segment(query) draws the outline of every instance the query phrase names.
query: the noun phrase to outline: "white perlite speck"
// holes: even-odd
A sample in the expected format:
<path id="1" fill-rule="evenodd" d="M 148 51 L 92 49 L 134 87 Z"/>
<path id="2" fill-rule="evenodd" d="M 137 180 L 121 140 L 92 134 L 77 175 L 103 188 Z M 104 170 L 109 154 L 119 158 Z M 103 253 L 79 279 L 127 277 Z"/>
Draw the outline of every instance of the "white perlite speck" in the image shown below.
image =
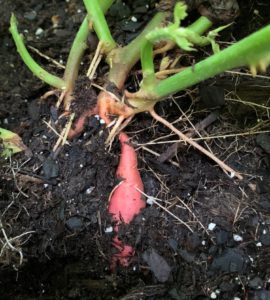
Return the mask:
<path id="1" fill-rule="evenodd" d="M 210 223 L 208 226 L 208 230 L 213 231 L 216 226 L 216 224 L 214 223 Z"/>
<path id="2" fill-rule="evenodd" d="M 110 226 L 106 228 L 105 229 L 105 233 L 112 233 L 113 232 L 113 228 L 114 227 Z"/>
<path id="3" fill-rule="evenodd" d="M 237 234 L 233 234 L 233 237 L 234 241 L 238 242 L 242 242 L 243 240 L 242 236 L 241 236 Z"/>
<path id="4" fill-rule="evenodd" d="M 37 34 L 37 36 L 42 34 L 44 31 L 43 29 L 39 27 L 39 29 L 38 27 L 35 33 L 36 36 Z"/>

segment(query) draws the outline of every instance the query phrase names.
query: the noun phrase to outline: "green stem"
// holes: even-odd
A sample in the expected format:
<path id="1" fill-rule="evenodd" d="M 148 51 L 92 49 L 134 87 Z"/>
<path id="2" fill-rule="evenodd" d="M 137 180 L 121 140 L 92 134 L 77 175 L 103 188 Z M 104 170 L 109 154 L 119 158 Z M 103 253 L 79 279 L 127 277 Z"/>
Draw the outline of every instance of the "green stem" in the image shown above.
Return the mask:
<path id="1" fill-rule="evenodd" d="M 87 47 L 86 43 L 89 31 L 88 25 L 88 21 L 87 17 L 85 17 L 77 33 L 72 45 L 68 58 L 64 74 L 64 79 L 67 85 L 67 89 L 72 89 L 74 88 L 75 80 L 77 79 L 79 67 L 80 62 L 84 52 Z"/>
<path id="2" fill-rule="evenodd" d="M 153 58 L 154 60 L 153 49 L 153 44 L 156 40 L 152 41 L 147 41 L 141 51 L 141 59 L 140 57 L 142 68 L 143 78 L 143 82 L 141 88 L 143 89 L 147 89 L 147 85 L 149 88 L 151 84 L 152 85 L 156 83 L 155 72 Z M 207 18 L 202 16 L 187 28 L 189 29 L 200 35 L 202 34 L 212 26 L 212 22 Z M 159 40 L 163 38 L 161 36 L 157 36 L 157 40 Z M 158 32 L 154 30 L 150 33 Z"/>
<path id="3" fill-rule="evenodd" d="M 64 75 L 64 78 L 67 84 L 72 90 L 74 85 L 76 78 L 77 80 L 79 66 L 80 62 L 85 50 L 87 47 L 87 39 L 89 32 L 88 20 L 86 16 L 83 21 L 77 33 L 72 45 L 68 58 Z M 104 13 L 105 14 L 112 4 L 114 0 L 105 0 L 101 1 L 100 2 L 101 8 Z"/>
<path id="4" fill-rule="evenodd" d="M 256 32 L 224 50 L 207 58 L 191 67 L 189 67 L 183 71 L 164 80 L 160 81 L 150 93 L 153 95 L 155 94 L 157 98 L 161 100 L 169 95 L 173 94 L 200 82 L 223 72 L 227 70 L 243 66 L 250 66 L 254 68 L 258 66 L 264 68 L 270 61 L 270 44 L 269 40 L 270 32 L 270 24 L 264 28 Z"/>
<path id="5" fill-rule="evenodd" d="M 197 20 L 187 27 L 189 29 L 195 32 L 200 35 L 204 34 L 213 24 L 207 17 L 201 16 L 201 17 L 197 19 Z"/>
<path id="6" fill-rule="evenodd" d="M 145 37 L 147 34 L 155 28 L 161 26 L 162 22 L 164 22 L 166 18 L 167 14 L 163 12 L 160 12 L 155 15 L 145 28 L 131 43 L 124 47 L 112 50 L 110 54 L 107 59 L 109 63 L 112 61 L 112 63 L 109 75 L 109 81 L 113 83 L 120 89 L 122 89 L 126 78 L 132 67 L 136 64 L 140 57 L 141 50 L 144 46 L 147 41 Z"/>
<path id="7" fill-rule="evenodd" d="M 154 84 L 155 80 L 155 72 L 153 58 L 154 57 L 153 52 L 153 44 L 147 41 L 141 51 L 141 62 L 143 77 L 143 81 L 142 86 L 146 88 L 151 85 Z"/>
<path id="8" fill-rule="evenodd" d="M 29 53 L 24 44 L 22 36 L 19 33 L 17 27 L 17 22 L 16 18 L 14 14 L 11 15 L 10 23 L 10 27 L 9 29 L 17 48 L 17 50 L 22 59 L 27 66 L 32 72 L 32 73 L 45 82 L 50 85 L 57 88 L 61 89 L 65 89 L 66 87 L 66 82 L 62 79 L 56 76 L 51 74 L 44 69 L 34 61 L 34 60 Z"/>
<path id="9" fill-rule="evenodd" d="M 103 43 L 103 48 L 107 54 L 109 52 L 116 47 L 116 43 L 113 38 L 104 15 L 101 4 L 100 5 L 99 0 L 84 0 L 84 4 L 86 8 L 91 21 L 92 21 L 94 25 L 94 29 L 99 39 L 99 41 Z"/>

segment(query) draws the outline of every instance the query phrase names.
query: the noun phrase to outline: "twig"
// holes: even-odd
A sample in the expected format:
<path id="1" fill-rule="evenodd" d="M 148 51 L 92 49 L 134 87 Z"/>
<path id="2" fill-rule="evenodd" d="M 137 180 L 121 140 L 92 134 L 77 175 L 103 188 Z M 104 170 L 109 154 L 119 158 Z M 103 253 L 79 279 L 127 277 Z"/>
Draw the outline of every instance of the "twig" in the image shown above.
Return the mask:
<path id="1" fill-rule="evenodd" d="M 216 157 L 216 156 L 205 149 L 197 143 L 191 139 L 181 132 L 170 123 L 163 118 L 158 115 L 154 110 L 155 109 L 152 109 L 149 111 L 153 118 L 157 120 L 159 122 L 163 124 L 170 129 L 180 137 L 183 141 L 188 143 L 203 153 L 218 164 L 223 171 L 230 177 L 233 178 L 235 175 L 238 179 L 242 180 L 243 179 L 242 175 L 227 165 L 222 161 Z"/>
<path id="2" fill-rule="evenodd" d="M 194 130 L 192 127 L 186 135 L 189 138 L 193 137 L 196 133 L 196 129 L 197 131 L 201 131 L 207 127 L 212 123 L 217 120 L 218 114 L 214 112 L 212 112 L 204 119 L 196 124 L 195 123 Z M 161 162 L 165 162 L 165 161 L 170 159 L 176 154 L 180 147 L 181 149 L 183 146 L 181 143 L 177 142 L 169 147 L 165 152 L 161 154 L 158 160 Z"/>
<path id="3" fill-rule="evenodd" d="M 50 57 L 42 53 L 37 49 L 33 47 L 28 45 L 28 48 L 32 50 L 32 51 L 36 53 L 40 56 L 44 58 L 50 62 L 51 62 L 59 68 L 64 69 L 65 69 L 65 66 L 54 59 L 53 59 Z"/>
<path id="4" fill-rule="evenodd" d="M 152 196 L 150 196 L 145 193 L 136 187 L 137 190 L 143 195 L 147 198 L 149 199 L 159 207 L 165 211 L 174 218 L 178 221 L 183 225 L 187 227 L 189 231 L 190 230 L 193 234 L 193 231 L 191 227 L 185 222 L 171 212 L 166 208 L 159 203 L 157 202 L 161 200 L 159 199 L 158 199 Z"/>

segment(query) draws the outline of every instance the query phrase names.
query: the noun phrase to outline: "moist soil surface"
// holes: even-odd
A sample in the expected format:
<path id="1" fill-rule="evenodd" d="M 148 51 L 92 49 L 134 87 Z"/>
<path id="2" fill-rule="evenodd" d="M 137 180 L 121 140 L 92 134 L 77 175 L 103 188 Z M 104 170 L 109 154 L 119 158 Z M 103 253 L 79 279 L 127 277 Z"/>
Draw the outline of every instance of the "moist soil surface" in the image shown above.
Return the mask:
<path id="1" fill-rule="evenodd" d="M 137 250 L 128 268 L 118 267 L 112 271 L 109 263 L 114 252 L 112 245 L 112 222 L 107 210 L 109 195 L 118 182 L 115 176 L 120 151 L 117 139 L 109 149 L 103 145 L 109 130 L 95 117 L 90 118 L 84 134 L 63 146 L 57 154 L 52 152 L 58 136 L 50 129 L 58 117 L 55 107 L 57 97 L 52 95 L 45 100 L 40 99 L 50 88 L 32 75 L 18 55 L 8 30 L 10 13 L 14 12 L 18 18 L 20 31 L 36 60 L 52 72 L 60 75 L 64 72 L 53 60 L 65 64 L 70 46 L 85 12 L 82 1 L 15 1 L 3 0 L 1 4 L 1 53 L 0 126 L 18 133 L 29 150 L 1 161 L 0 180 L 0 231 L 0 299 L 240 299 L 270 299 L 270 169 L 269 102 L 270 90 L 268 73 L 252 78 L 244 68 L 223 74 L 157 105 L 156 111 L 185 133 L 191 132 L 194 125 L 210 116 L 214 120 L 205 128 L 193 136 L 201 145 L 210 149 L 214 154 L 243 175 L 244 180 L 238 180 L 234 174 L 226 174 L 203 154 L 183 143 L 176 145 L 177 137 L 145 113 L 137 116 L 126 129 L 138 154 L 139 167 L 145 187 L 147 206 L 131 224 L 120 228 L 120 237 Z M 119 44 L 126 44 L 141 30 L 154 11 L 154 1 L 133 0 L 119 3 L 109 13 L 108 19 L 114 36 Z M 222 48 L 269 23 L 269 1 L 239 1 L 240 13 L 234 24 L 218 37 Z M 83 61 L 74 95 L 77 109 L 84 99 L 92 100 L 98 92 L 84 76 L 91 56 L 90 49 Z M 127 89 L 137 89 L 138 74 L 135 67 L 127 82 Z M 208 55 L 209 48 L 182 60 L 184 65 Z M 95 81 L 99 84 L 108 70 L 105 64 L 100 64 Z M 163 157 L 168 151 L 172 154 L 166 161 Z M 172 59 L 177 53 L 172 51 L 168 54 Z M 196 11 L 190 16 L 196 18 Z"/>

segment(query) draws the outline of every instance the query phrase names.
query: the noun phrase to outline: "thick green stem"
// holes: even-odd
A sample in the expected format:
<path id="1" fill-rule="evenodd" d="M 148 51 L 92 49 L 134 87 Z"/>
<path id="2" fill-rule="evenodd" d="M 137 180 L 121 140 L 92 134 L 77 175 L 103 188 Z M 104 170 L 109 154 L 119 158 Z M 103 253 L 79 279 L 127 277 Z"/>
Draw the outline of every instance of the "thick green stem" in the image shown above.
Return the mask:
<path id="1" fill-rule="evenodd" d="M 270 62 L 270 43 L 269 39 L 270 33 L 270 24 L 268 26 L 262 29 L 222 51 L 205 59 L 194 66 L 190 67 L 179 73 L 159 82 L 151 92 L 151 94 L 155 94 L 158 99 L 161 99 L 191 86 L 202 81 L 221 73 L 227 70 L 243 66 L 249 66 L 252 68 L 258 67 L 263 68 Z"/>
<path id="2" fill-rule="evenodd" d="M 124 47 L 113 50 L 110 54 L 107 59 L 109 63 L 112 62 L 112 63 L 109 75 L 109 80 L 113 83 L 120 89 L 122 89 L 127 76 L 133 66 L 136 64 L 140 57 L 140 52 L 143 47 L 147 41 L 145 37 L 147 34 L 155 28 L 160 26 L 165 21 L 167 14 L 163 12 L 160 12 L 155 15 L 145 28 L 131 43 Z"/>
<path id="3" fill-rule="evenodd" d="M 10 27 L 9 29 L 17 48 L 17 50 L 22 59 L 27 66 L 32 72 L 32 73 L 45 82 L 50 85 L 57 88 L 61 89 L 65 89 L 66 87 L 66 82 L 62 79 L 56 76 L 51 74 L 44 69 L 34 61 L 34 60 L 29 53 L 24 44 L 22 36 L 19 33 L 17 27 L 17 22 L 16 18 L 14 14 L 11 15 L 10 23 Z"/>
<path id="4" fill-rule="evenodd" d="M 155 72 L 153 58 L 153 47 L 152 43 L 148 42 L 147 41 L 141 51 L 141 63 L 143 75 L 143 81 L 142 86 L 146 87 L 151 85 L 154 84 L 155 80 Z"/>
<path id="5" fill-rule="evenodd" d="M 197 20 L 187 27 L 189 29 L 195 32 L 200 35 L 204 34 L 213 24 L 207 17 L 201 16 L 201 17 L 197 19 Z"/>
<path id="6" fill-rule="evenodd" d="M 99 0 L 84 0 L 84 3 L 91 21 L 93 22 L 94 28 L 95 31 L 98 37 L 100 42 L 102 42 L 104 51 L 107 53 L 111 51 L 112 49 L 116 47 L 116 43 L 113 38 L 112 36 L 103 12 L 102 10 L 102 6 L 99 2 Z"/>
<path id="7" fill-rule="evenodd" d="M 73 90 L 72 89 L 74 88 L 75 80 L 77 79 L 79 67 L 80 62 L 84 52 L 87 47 L 87 44 L 86 44 L 89 31 L 88 25 L 88 21 L 87 17 L 85 17 L 77 33 L 72 45 L 68 58 L 66 66 L 64 75 L 64 79 L 67 85 L 67 89 Z"/>
<path id="8" fill-rule="evenodd" d="M 89 18 L 85 17 L 77 33 L 72 45 L 68 58 L 64 75 L 64 78 L 67 84 L 67 88 L 73 89 L 74 84 L 76 79 L 77 79 L 79 66 L 81 61 L 81 59 L 87 46 L 87 39 L 89 32 L 88 19 Z M 100 1 L 100 5 L 103 12 L 105 14 L 112 4 L 114 0 L 102 0 L 104 1 Z"/>

